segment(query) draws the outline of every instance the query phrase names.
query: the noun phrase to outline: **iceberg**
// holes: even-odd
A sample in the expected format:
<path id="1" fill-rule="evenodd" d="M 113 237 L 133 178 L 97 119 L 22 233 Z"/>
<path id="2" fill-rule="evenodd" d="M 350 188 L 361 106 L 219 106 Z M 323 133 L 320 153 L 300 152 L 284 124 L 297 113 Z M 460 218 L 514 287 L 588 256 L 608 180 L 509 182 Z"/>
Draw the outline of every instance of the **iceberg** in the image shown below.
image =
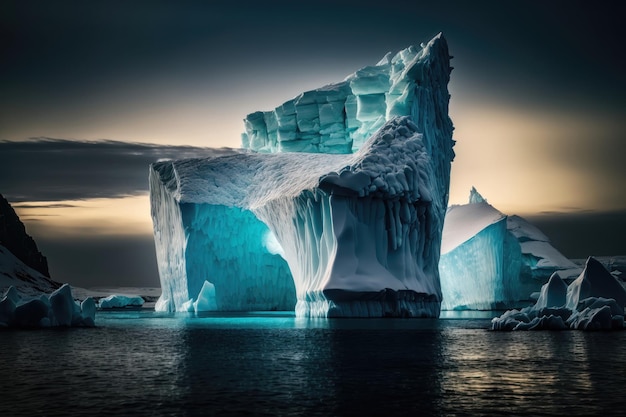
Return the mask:
<path id="1" fill-rule="evenodd" d="M 144 305 L 144 300 L 141 296 L 135 295 L 131 295 L 113 294 L 101 299 L 98 302 L 98 307 L 101 309 L 123 308 L 130 307 L 140 307 Z"/>
<path id="2" fill-rule="evenodd" d="M 270 112 L 259 112 L 246 116 L 243 149 L 222 150 L 208 158 L 157 162 L 150 166 L 150 199 L 159 271 L 163 293 L 154 308 L 164 311 L 295 310 L 297 317 L 372 317 L 391 316 L 438 317 L 441 299 L 438 265 L 443 221 L 447 205 L 451 162 L 454 157 L 451 122 L 448 116 L 450 61 L 445 40 L 440 34 L 421 48 L 411 47 L 359 71 L 342 82 L 301 94 Z"/>
<path id="3" fill-rule="evenodd" d="M 258 111 L 247 115 L 244 121 L 246 130 L 242 135 L 242 147 L 259 152 L 290 152 L 351 153 L 357 150 L 386 122 L 396 117 L 410 115 L 421 129 L 429 131 L 428 136 L 438 128 L 451 137 L 452 125 L 448 117 L 448 105 L 449 97 L 447 86 L 450 71 L 448 50 L 443 36 L 439 34 L 427 44 L 419 47 L 411 46 L 395 54 L 389 53 L 375 65 L 365 67 L 348 76 L 341 82 L 325 86 L 315 90 L 307 91 L 269 111 Z M 438 172 L 443 180 L 446 176 L 445 172 Z M 445 152 L 450 155 L 451 148 Z"/>
<path id="4" fill-rule="evenodd" d="M 42 294 L 36 297 L 30 297 L 20 294 L 15 287 L 10 287 L 0 299 L 0 328 L 30 328 L 53 327 L 59 326 L 64 327 L 95 327 L 95 301 L 91 298 L 87 298 L 80 304 L 74 301 L 70 285 L 64 283 L 60 288 L 48 295 Z"/>
<path id="5" fill-rule="evenodd" d="M 492 320 L 492 330 L 562 330 L 566 329 L 589 330 L 611 330 L 624 328 L 624 309 L 626 305 L 626 290 L 608 270 L 596 259 L 589 257 L 583 270 L 577 279 L 568 286 L 557 271 L 552 275 L 548 282 L 542 286 L 539 297 L 535 305 L 516 310 L 510 310 Z"/>
<path id="6" fill-rule="evenodd" d="M 580 273 L 580 269 L 551 245 L 548 238 L 534 226 L 519 216 L 507 216 L 493 207 L 480 195 L 476 189 L 472 188 L 469 199 L 469 204 L 450 206 L 446 214 L 442 240 L 441 258 L 439 265 L 443 298 L 442 310 L 462 310 L 467 309 L 488 310 L 510 307 L 528 299 L 528 295 L 539 290 L 555 271 L 564 279 L 573 279 Z"/>

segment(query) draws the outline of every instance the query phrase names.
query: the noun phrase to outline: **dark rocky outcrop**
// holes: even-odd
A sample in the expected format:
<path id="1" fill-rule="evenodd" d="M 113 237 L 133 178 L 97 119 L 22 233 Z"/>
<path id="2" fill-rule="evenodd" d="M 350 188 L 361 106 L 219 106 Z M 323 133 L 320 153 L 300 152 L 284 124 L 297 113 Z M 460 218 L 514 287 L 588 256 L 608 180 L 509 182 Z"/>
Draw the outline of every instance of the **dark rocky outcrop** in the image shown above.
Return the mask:
<path id="1" fill-rule="evenodd" d="M 7 200 L 0 194 L 0 244 L 10 251 L 16 257 L 28 266 L 34 269 L 47 277 L 50 277 L 47 260 L 39 250 L 33 238 L 26 233 L 25 227 Z"/>

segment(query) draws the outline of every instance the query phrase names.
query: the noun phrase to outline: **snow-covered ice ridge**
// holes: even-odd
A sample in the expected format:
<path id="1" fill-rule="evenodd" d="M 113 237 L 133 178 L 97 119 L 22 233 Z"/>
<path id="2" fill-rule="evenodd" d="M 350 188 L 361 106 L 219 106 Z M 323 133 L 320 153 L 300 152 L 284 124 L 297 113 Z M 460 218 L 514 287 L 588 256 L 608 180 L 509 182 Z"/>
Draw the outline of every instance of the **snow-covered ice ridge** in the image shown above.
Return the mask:
<path id="1" fill-rule="evenodd" d="M 548 238 L 538 229 L 519 216 L 506 216 L 491 205 L 472 187 L 468 204 L 451 206 L 445 216 L 440 264 L 441 283 L 443 296 L 443 309 L 448 310 L 477 309 L 488 310 L 517 305 L 522 301 L 528 300 L 531 293 L 538 291 L 555 270 L 565 279 L 573 279 L 580 274 L 581 269 L 552 246 Z"/>
<path id="2" fill-rule="evenodd" d="M 624 329 L 624 309 L 626 305 L 626 291 L 613 275 L 597 260 L 590 257 L 579 277 L 568 286 L 556 271 L 541 289 L 539 297 L 535 305 L 516 310 L 511 310 L 492 320 L 492 330 L 562 330 L 567 329 L 590 330 Z"/>
<path id="3" fill-rule="evenodd" d="M 344 82 L 305 93 L 293 102 L 297 113 L 273 119 L 280 126 L 289 119 L 299 145 L 285 145 L 288 139 L 266 142 L 260 129 L 250 129 L 243 143 L 252 150 L 218 150 L 215 157 L 154 163 L 150 171 L 151 207 L 160 276 L 163 293 L 155 309 L 171 311 L 210 310 L 286 310 L 295 308 L 297 316 L 438 316 L 441 300 L 438 266 L 443 219 L 447 205 L 451 162 L 454 156 L 447 85 L 451 69 L 446 41 L 440 34 L 420 49 L 411 47 L 355 74 Z M 332 128 L 343 135 L 342 155 L 323 155 L 318 152 L 340 153 L 327 134 L 323 113 L 342 114 Z M 360 126 L 351 126 L 349 97 L 327 93 L 344 89 L 350 85 Z M 318 130 L 319 140 L 305 138 L 307 120 Z M 386 85 L 384 90 L 371 90 L 377 84 Z M 282 153 L 295 150 L 319 153 Z M 299 146 L 307 142 L 317 147 Z M 249 116 L 245 126 L 251 127 Z"/>

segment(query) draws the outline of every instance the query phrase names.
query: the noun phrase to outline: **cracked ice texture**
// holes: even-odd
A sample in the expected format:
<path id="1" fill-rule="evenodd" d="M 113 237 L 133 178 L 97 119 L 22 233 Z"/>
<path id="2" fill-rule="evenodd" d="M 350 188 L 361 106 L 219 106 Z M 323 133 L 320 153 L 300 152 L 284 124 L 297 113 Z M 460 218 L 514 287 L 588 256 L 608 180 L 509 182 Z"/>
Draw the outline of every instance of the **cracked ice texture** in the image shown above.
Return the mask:
<path id="1" fill-rule="evenodd" d="M 449 56 L 445 40 L 440 34 L 422 48 L 410 48 L 356 73 L 370 76 L 351 76 L 344 82 L 300 95 L 315 99 L 291 115 L 263 119 L 263 124 L 287 127 L 297 134 L 315 131 L 319 138 L 315 148 L 309 146 L 315 141 L 300 137 L 290 141 L 301 145 L 286 147 L 253 129 L 244 138 L 244 146 L 271 154 L 237 150 L 222 150 L 215 157 L 154 163 L 150 171 L 151 207 L 163 294 L 156 307 L 161 310 L 191 310 L 207 281 L 211 286 L 211 305 L 218 310 L 248 310 L 293 309 L 300 316 L 438 316 L 441 299 L 438 266 L 442 225 L 448 198 L 450 167 L 453 156 L 452 124 L 448 116 Z M 357 150 L 353 155 L 322 155 L 318 152 L 338 153 L 319 126 L 327 126 L 325 115 L 339 101 L 343 120 L 332 127 L 343 135 L 342 153 Z M 357 93 L 354 109 L 349 109 L 350 98 L 336 100 L 335 90 L 347 91 L 347 86 Z M 382 95 L 384 105 L 365 106 L 381 98 L 360 96 Z M 352 110 L 357 114 L 358 128 L 350 128 Z M 384 77 L 391 77 L 386 92 L 375 90 L 385 84 Z M 318 153 L 282 153 L 287 150 Z M 406 114 L 411 117 L 392 118 L 397 114 Z M 250 115 L 245 122 L 250 128 Z"/>

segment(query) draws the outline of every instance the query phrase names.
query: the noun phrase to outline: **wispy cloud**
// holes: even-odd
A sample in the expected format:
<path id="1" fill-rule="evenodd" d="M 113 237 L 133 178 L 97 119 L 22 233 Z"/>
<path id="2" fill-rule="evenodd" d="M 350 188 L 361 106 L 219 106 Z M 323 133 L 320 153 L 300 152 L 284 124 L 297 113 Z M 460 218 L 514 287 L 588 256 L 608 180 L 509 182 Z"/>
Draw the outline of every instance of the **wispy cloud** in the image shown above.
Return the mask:
<path id="1" fill-rule="evenodd" d="M 76 205 L 70 204 L 59 203 L 49 204 L 34 204 L 22 203 L 18 203 L 16 204 L 12 204 L 13 208 L 35 209 L 39 209 L 43 208 L 45 209 L 52 208 L 67 208 L 76 207 Z"/>
<path id="2" fill-rule="evenodd" d="M 226 150 L 186 146 L 175 146 L 120 142 L 111 140 L 97 141 L 78 141 L 43 137 L 24 141 L 0 141 L 0 193 L 12 203 L 46 201 L 44 205 L 22 205 L 23 208 L 55 208 L 67 206 L 48 202 L 97 198 L 111 198 L 145 194 L 148 190 L 148 168 L 150 163 L 165 159 L 176 159 L 213 156 Z"/>

